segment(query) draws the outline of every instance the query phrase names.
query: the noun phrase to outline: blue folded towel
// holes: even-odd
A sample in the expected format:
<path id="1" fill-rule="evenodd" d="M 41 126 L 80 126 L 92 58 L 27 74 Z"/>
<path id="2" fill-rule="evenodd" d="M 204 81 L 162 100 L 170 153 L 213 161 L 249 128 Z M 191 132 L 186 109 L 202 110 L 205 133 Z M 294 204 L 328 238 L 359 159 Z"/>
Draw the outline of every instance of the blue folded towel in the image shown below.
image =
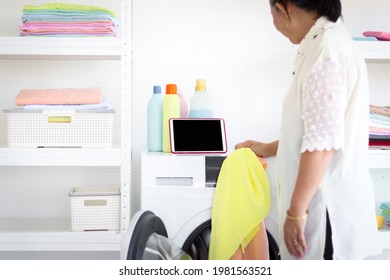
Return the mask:
<path id="1" fill-rule="evenodd" d="M 30 14 L 28 15 L 23 15 L 22 18 L 22 22 L 64 22 L 87 21 L 109 21 L 113 22 L 113 25 L 118 26 L 118 24 L 117 19 L 112 16 L 107 14 L 103 14 L 99 15 L 98 14 L 92 15 L 67 14 L 63 15 L 64 14 Z"/>
<path id="2" fill-rule="evenodd" d="M 390 212 L 390 202 L 382 202 L 380 205 L 380 209 L 386 210 Z"/>
<path id="3" fill-rule="evenodd" d="M 382 213 L 381 214 L 386 220 L 390 220 L 390 202 L 383 202 L 381 203 L 379 208 L 382 209 Z"/>

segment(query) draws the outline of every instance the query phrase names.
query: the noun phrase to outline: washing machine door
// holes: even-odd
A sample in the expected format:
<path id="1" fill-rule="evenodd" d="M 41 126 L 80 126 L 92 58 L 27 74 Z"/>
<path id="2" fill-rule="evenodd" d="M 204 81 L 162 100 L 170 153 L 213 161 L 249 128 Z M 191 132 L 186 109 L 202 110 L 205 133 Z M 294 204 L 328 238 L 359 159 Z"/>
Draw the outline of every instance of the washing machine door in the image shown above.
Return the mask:
<path id="1" fill-rule="evenodd" d="M 121 259 L 134 260 L 189 260 L 192 258 L 179 247 L 168 238 L 165 226 L 162 220 L 151 211 L 139 211 L 134 217 L 125 235 L 121 253 Z"/>

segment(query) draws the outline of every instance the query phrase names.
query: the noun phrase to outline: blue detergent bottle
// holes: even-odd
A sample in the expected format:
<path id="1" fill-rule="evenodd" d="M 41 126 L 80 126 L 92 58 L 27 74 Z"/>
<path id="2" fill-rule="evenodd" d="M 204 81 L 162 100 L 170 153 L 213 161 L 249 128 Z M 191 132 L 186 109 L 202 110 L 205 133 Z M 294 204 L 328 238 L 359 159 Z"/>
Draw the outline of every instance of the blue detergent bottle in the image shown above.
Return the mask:
<path id="1" fill-rule="evenodd" d="M 214 116 L 211 99 L 210 93 L 206 90 L 205 80 L 203 79 L 197 79 L 196 82 L 195 90 L 194 94 L 191 99 L 190 109 L 188 117 L 191 118 L 213 118 Z"/>
<path id="2" fill-rule="evenodd" d="M 163 104 L 163 96 L 161 93 L 161 86 L 157 85 L 153 87 L 153 94 L 151 98 L 148 103 L 147 114 L 147 138 L 148 150 L 152 152 L 162 152 L 162 124 L 163 126 L 162 118 L 163 112 L 162 114 Z"/>

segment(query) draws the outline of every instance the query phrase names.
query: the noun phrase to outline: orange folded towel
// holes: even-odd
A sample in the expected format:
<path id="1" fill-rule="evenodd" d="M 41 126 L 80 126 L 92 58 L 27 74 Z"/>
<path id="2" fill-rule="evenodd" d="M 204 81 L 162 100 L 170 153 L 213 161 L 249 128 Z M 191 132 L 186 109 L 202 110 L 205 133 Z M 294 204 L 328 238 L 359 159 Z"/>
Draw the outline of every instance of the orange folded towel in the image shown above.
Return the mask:
<path id="1" fill-rule="evenodd" d="M 20 91 L 16 98 L 16 105 L 20 106 L 37 104 L 54 105 L 67 105 L 90 104 L 98 104 L 102 102 L 103 96 L 99 88 L 69 88 L 65 89 L 24 89 Z"/>

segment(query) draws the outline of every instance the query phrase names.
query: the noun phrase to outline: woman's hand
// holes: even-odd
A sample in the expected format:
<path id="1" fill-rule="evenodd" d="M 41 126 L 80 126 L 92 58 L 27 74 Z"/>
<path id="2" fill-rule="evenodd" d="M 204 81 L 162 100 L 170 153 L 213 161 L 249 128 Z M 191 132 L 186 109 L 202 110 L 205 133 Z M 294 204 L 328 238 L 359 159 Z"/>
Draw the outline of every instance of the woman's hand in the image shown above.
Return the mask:
<path id="1" fill-rule="evenodd" d="M 286 218 L 284 225 L 284 241 L 289 253 L 299 259 L 303 258 L 307 250 L 307 247 L 304 232 L 305 232 L 306 222 L 307 219 L 293 220 Z"/>
<path id="2" fill-rule="evenodd" d="M 277 151 L 278 145 L 278 141 L 276 141 L 269 143 L 264 143 L 256 141 L 250 140 L 249 140 L 239 143 L 235 146 L 235 149 L 243 148 L 244 147 L 250 148 L 258 157 L 265 158 L 275 156 Z"/>
<path id="3" fill-rule="evenodd" d="M 318 151 L 316 150 L 312 152 L 307 151 L 301 154 L 300 163 L 297 179 L 291 200 L 288 212 L 289 217 L 286 218 L 284 226 L 284 240 L 290 254 L 291 254 L 298 258 L 302 258 L 307 250 L 305 238 L 305 230 L 307 219 L 304 215 L 306 215 L 313 197 L 319 186 L 329 165 L 335 151 Z"/>

